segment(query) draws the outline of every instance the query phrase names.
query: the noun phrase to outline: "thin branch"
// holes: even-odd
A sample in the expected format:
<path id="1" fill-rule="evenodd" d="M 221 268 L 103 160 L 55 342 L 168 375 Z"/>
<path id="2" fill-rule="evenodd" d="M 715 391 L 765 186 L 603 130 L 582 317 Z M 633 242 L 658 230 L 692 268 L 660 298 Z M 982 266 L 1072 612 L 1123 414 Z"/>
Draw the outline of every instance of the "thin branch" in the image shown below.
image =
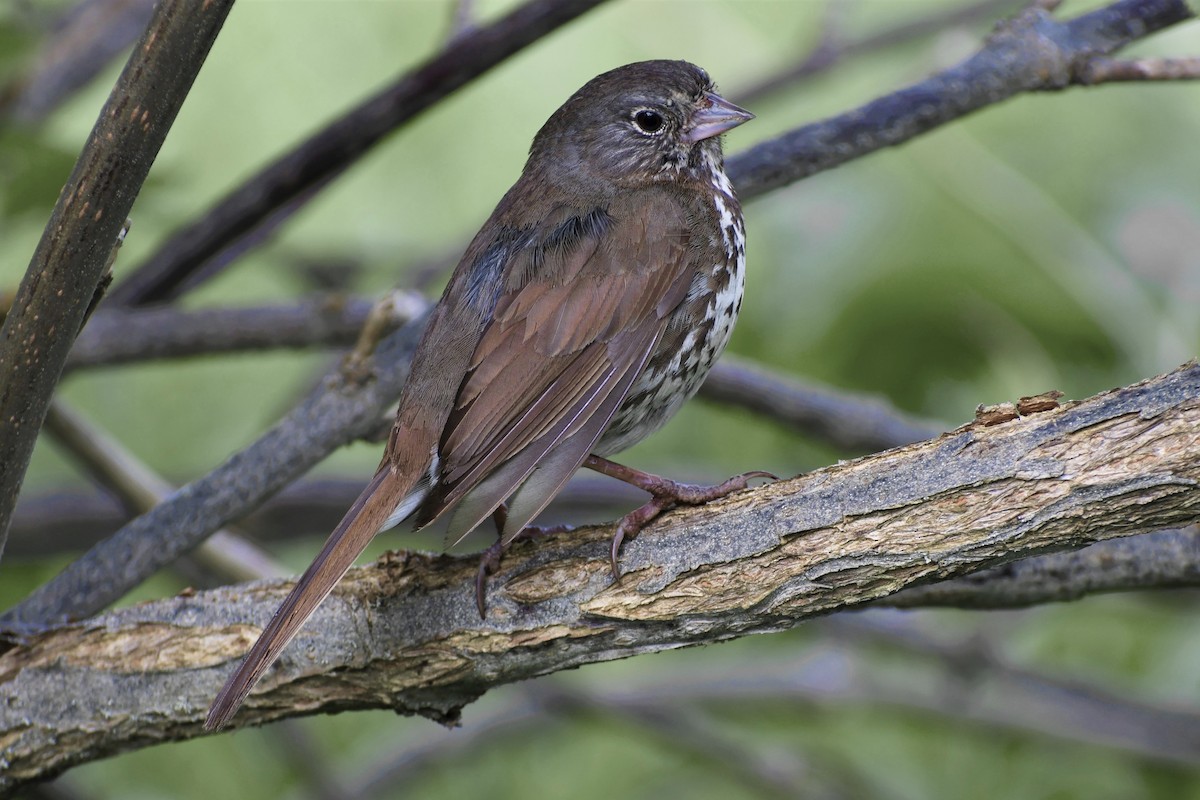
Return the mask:
<path id="1" fill-rule="evenodd" d="M 57 397 L 52 402 L 46 421 L 46 429 L 92 478 L 115 495 L 128 509 L 137 513 L 144 513 L 168 497 L 176 489 L 119 443 L 71 408 Z M 291 573 L 258 546 L 227 530 L 218 530 L 194 551 L 197 559 L 224 579 L 242 581 L 286 576 Z"/>
<path id="2" fill-rule="evenodd" d="M 317 295 L 300 301 L 249 307 L 186 310 L 170 307 L 100 309 L 82 332 L 67 362 L 67 369 L 86 369 L 155 360 L 279 349 L 304 349 L 314 347 L 347 347 L 355 342 L 375 302 L 365 297 L 334 295 Z M 420 296 L 404 292 L 392 293 L 392 328 L 399 327 L 424 313 L 428 305 Z"/>
<path id="3" fill-rule="evenodd" d="M 1007 564 L 950 581 L 909 589 L 883 601 L 885 605 L 905 608 L 939 606 L 985 609 L 1026 607 L 1051 602 L 1072 601 L 1091 594 L 1134 590 L 1200 587 L 1200 531 L 1194 525 L 1186 528 L 1160 531 L 1141 536 L 1102 542 L 1074 552 L 1059 553 Z"/>
<path id="4" fill-rule="evenodd" d="M 231 6 L 233 0 L 213 0 L 200 6 L 181 0 L 165 0 L 159 6 L 110 95 L 57 202 L 0 333 L 0 417 L 6 424 L 0 431 L 0 517 L 0 551 L 1 555 L 12 513 L 38 433 L 71 346 L 81 326 L 123 225 L 162 143 Z"/>
<path id="5" fill-rule="evenodd" d="M 334 295 L 316 297 L 298 303 L 244 308 L 185 310 L 169 307 L 101 311 L 82 333 L 67 363 L 68 368 L 81 369 L 151 360 L 277 348 L 299 349 L 314 346 L 345 346 L 355 343 L 373 306 L 367 299 Z M 896 409 L 881 398 L 857 395 L 792 378 L 746 359 L 726 354 L 706 379 L 700 395 L 711 402 L 742 407 L 848 452 L 872 452 L 929 438 L 946 429 L 946 425 L 914 419 Z M 416 293 L 395 292 L 389 304 L 391 327 L 406 323 L 425 311 L 428 304 Z"/>
<path id="6" fill-rule="evenodd" d="M 941 704 L 945 710 L 954 708 L 966 718 L 988 723 L 1019 727 L 1094 745 L 1118 748 L 1150 760 L 1194 767 L 1200 764 L 1200 710 L 1184 703 L 1156 703 L 1145 700 L 1133 700 L 1098 685 L 1072 678 L 1053 676 L 1037 670 L 1010 664 L 976 637 L 957 642 L 927 632 L 908 615 L 872 612 L 863 614 L 839 615 L 819 621 L 821 628 L 855 644 L 880 645 L 941 664 L 947 676 L 936 684 L 944 688 Z"/>
<path id="7" fill-rule="evenodd" d="M 235 454 L 207 475 L 187 485 L 92 549 L 2 617 L 4 625 L 25 627 L 81 618 L 109 605 L 138 583 L 203 541 L 209 533 L 251 511 L 335 450 L 375 427 L 381 415 L 399 394 L 415 344 L 424 326 L 424 316 L 386 338 L 376 351 L 374 380 L 350 384 L 336 371 L 252 445 Z"/>
<path id="8" fill-rule="evenodd" d="M 702 385 L 700 396 L 709 401 L 745 408 L 840 449 L 855 453 L 874 452 L 931 438 L 946 429 L 945 425 L 909 417 L 882 398 L 856 394 L 804 381 L 776 372 L 747 359 L 726 355 L 718 361 Z"/>
<path id="9" fill-rule="evenodd" d="M 700 666 L 684 676 L 634 678 L 617 688 L 588 691 L 586 701 L 612 709 L 699 707 L 732 711 L 729 727 L 737 725 L 737 718 L 767 707 L 775 713 L 790 711 L 807 720 L 815 714 L 838 716 L 850 708 L 928 716 L 938 725 L 983 726 L 988 730 L 1039 734 L 1167 764 L 1195 766 L 1200 714 L 1196 709 L 1163 707 L 1118 696 L 1099 686 L 1064 680 L 1002 664 L 997 658 L 962 671 L 966 648 L 887 627 L 872 618 L 861 624 L 854 615 L 839 615 L 821 623 L 836 635 L 837 645 L 823 643 L 807 647 L 800 658 L 741 665 L 736 672 Z M 530 683 L 525 702 L 515 699 L 488 713 L 472 712 L 462 730 L 432 730 L 412 744 L 346 776 L 350 796 L 361 800 L 404 793 L 434 768 L 451 769 L 495 743 L 518 740 L 535 742 L 540 737 L 565 736 L 541 701 L 548 685 L 552 697 L 557 678 Z M 947 675 L 925 689 L 910 684 L 899 690 L 885 688 L 870 672 L 871 660 L 862 654 L 863 645 L 881 644 L 943 665 Z M 870 796 L 869 791 L 856 791 L 851 796 Z"/>
<path id="10" fill-rule="evenodd" d="M 1134 60 L 1121 60 L 1106 58 L 1098 58 L 1090 60 L 1080 71 L 1076 79 L 1082 84 L 1092 85 L 1110 82 L 1141 81 L 1168 81 L 1200 79 L 1200 58 L 1146 58 Z"/>
<path id="11" fill-rule="evenodd" d="M 762 80 L 737 94 L 737 102 L 742 105 L 752 105 L 766 96 L 792 86 L 798 82 L 828 71 L 848 59 L 910 42 L 944 30 L 991 18 L 997 14 L 1020 6 L 1020 0 L 977 0 L 972 3 L 946 10 L 940 9 L 873 34 L 850 40 L 840 40 L 827 31 L 823 33 L 816 46 L 794 65 Z"/>
<path id="12" fill-rule="evenodd" d="M 1042 8 L 1029 8 L 1011 20 L 1000 24 L 979 52 L 959 64 L 914 85 L 885 96 L 852 111 L 790 131 L 732 157 L 726 166 L 743 201 L 886 147 L 895 146 L 973 112 L 1024 92 L 1058 90 L 1073 84 L 1088 85 L 1080 78 L 1087 64 L 1165 28 L 1194 17 L 1184 0 L 1120 0 L 1105 7 L 1067 21 L 1058 21 Z"/>
<path id="13" fill-rule="evenodd" d="M 109 63 L 134 42 L 144 30 L 150 18 L 153 4 L 152 0 L 86 0 L 69 9 L 42 44 L 28 71 L 0 93 L 6 100 L 0 107 L 0 114 L 9 114 L 20 123 L 29 124 L 40 122 L 77 91 L 97 76 Z"/>
<path id="14" fill-rule="evenodd" d="M 1013 559 L 1118 535 L 1200 523 L 1200 363 L 1193 362 L 1168 375 L 994 426 L 969 425 L 928 442 L 833 466 L 699 507 L 670 513 L 624 548 L 624 580 L 614 585 L 607 571 L 611 528 L 584 529 L 515 546 L 490 584 L 488 620 L 480 621 L 473 602 L 477 559 L 394 554 L 349 573 L 242 710 L 236 724 L 251 725 L 306 714 L 381 706 L 446 721 L 490 687 L 599 661 L 789 628 L 803 619 L 861 605 L 913 585 L 954 577 Z M 199 736 L 208 703 L 232 666 L 243 654 L 292 584 L 282 581 L 234 587 L 138 605 L 31 637 L 0 656 L 0 739 L 6 742 L 7 769 L 0 776 L 0 790 L 55 773 L 76 763 L 159 741 Z"/>
<path id="15" fill-rule="evenodd" d="M 173 234 L 156 253 L 112 290 L 109 301 L 115 304 L 135 305 L 169 300 L 214 273 L 209 264 L 246 237 L 261 237 L 260 225 L 271 230 L 388 134 L 515 53 L 600 4 L 604 0 L 532 0 L 490 25 L 474 29 L 455 39 L 429 61 L 370 98 L 263 169 L 212 207 L 204 216 Z"/>
<path id="16" fill-rule="evenodd" d="M 814 775 L 810 767 L 792 754 L 764 753 L 761 748 L 749 748 L 694 708 L 657 702 L 637 704 L 611 703 L 592 692 L 553 687 L 536 692 L 538 702 L 547 713 L 563 717 L 609 720 L 655 738 L 661 746 L 688 756 L 702 764 L 705 771 L 725 776 L 749 790 L 754 797 L 807 798 L 831 798 L 847 796 L 844 792 L 832 790 Z"/>

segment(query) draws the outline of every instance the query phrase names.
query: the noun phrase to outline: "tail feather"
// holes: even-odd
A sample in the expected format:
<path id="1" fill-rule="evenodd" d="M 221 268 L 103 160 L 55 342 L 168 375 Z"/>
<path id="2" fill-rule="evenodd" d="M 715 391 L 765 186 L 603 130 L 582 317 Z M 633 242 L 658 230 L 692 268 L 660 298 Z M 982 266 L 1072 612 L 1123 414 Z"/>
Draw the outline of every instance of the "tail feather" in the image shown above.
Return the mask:
<path id="1" fill-rule="evenodd" d="M 397 510 L 397 498 L 405 498 L 399 506 L 409 505 L 414 508 L 420 502 L 410 497 L 416 481 L 384 465 L 367 486 L 329 537 L 321 552 L 298 581 L 251 649 L 238 669 L 227 681 L 210 708 L 205 724 L 207 730 L 218 730 L 229 722 L 254 686 L 378 532 L 387 526 Z"/>

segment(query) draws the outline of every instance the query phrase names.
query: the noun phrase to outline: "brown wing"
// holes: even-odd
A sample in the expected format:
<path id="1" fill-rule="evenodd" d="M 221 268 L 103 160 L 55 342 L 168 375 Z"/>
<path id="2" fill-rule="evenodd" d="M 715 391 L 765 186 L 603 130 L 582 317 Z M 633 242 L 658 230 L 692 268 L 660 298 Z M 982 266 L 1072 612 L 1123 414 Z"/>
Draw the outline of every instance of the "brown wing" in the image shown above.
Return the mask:
<path id="1" fill-rule="evenodd" d="M 440 441 L 440 482 L 423 506 L 420 521 L 425 524 L 458 505 L 448 537 L 454 541 L 474 528 L 516 492 L 510 512 L 510 535 L 528 523 L 570 477 L 599 438 L 663 333 L 672 310 L 684 299 L 691 283 L 689 230 L 685 213 L 662 192 L 649 190 L 601 211 L 595 209 L 567 216 L 522 249 L 507 266 L 493 316 L 477 343 Z"/>

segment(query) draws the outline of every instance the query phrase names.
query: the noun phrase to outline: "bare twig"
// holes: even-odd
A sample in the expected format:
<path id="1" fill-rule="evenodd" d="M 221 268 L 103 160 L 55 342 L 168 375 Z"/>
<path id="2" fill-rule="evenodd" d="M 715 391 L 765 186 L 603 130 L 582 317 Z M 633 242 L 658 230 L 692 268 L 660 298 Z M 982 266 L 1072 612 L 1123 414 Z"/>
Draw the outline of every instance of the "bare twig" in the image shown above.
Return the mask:
<path id="1" fill-rule="evenodd" d="M 43 44 L 29 71 L 18 79 L 18 85 L 0 93 L 11 96 L 11 101 L 0 108 L 0 113 L 10 113 L 14 119 L 27 124 L 39 122 L 102 71 L 103 67 L 133 43 L 145 28 L 150 18 L 153 0 L 86 0 L 70 9 Z"/>
<path id="2" fill-rule="evenodd" d="M 954 709 L 966 719 L 1027 729 L 1097 745 L 1121 749 L 1146 759 L 1195 767 L 1200 764 L 1200 709 L 1180 703 L 1166 705 L 1120 696 L 1103 687 L 1076 679 L 1052 676 L 1041 671 L 1010 664 L 988 648 L 987 642 L 974 638 L 956 642 L 928 633 L 908 615 L 871 612 L 860 615 L 839 615 L 820 621 L 820 627 L 857 644 L 879 644 L 940 663 L 948 676 L 937 684 L 946 689 L 930 708 L 944 712 Z"/>
<path id="3" fill-rule="evenodd" d="M 259 350 L 349 346 L 356 341 L 374 303 L 367 298 L 336 295 L 318 295 L 301 301 L 263 306 L 185 310 L 171 307 L 101 309 L 82 332 L 67 362 L 67 369 L 84 369 L 163 359 L 245 352 Z M 425 312 L 426 302 L 418 295 L 398 291 L 389 296 L 392 314 L 388 322 L 394 329 Z"/>
<path id="4" fill-rule="evenodd" d="M 46 419 L 46 430 L 81 464 L 91 477 L 114 494 L 131 511 L 144 514 L 176 489 L 111 437 L 89 422 L 60 399 L 54 399 Z M 198 559 L 226 579 L 241 581 L 288 576 L 290 572 L 258 546 L 227 530 L 219 530 L 194 551 Z"/>
<path id="5" fill-rule="evenodd" d="M 841 449 L 855 453 L 872 452 L 928 439 L 945 430 L 947 426 L 909 417 L 882 398 L 865 396 L 801 381 L 794 377 L 772 372 L 763 366 L 746 359 L 725 355 L 714 367 L 702 386 L 700 396 L 711 401 L 746 408 Z"/>
<path id="6" fill-rule="evenodd" d="M 367 335 L 363 328 L 373 304 L 358 297 L 320 296 L 298 303 L 243 308 L 184 310 L 168 307 L 104 310 L 84 329 L 66 365 L 78 369 L 160 359 L 265 349 L 348 345 Z M 746 408 L 850 452 L 871 452 L 928 438 L 945 429 L 944 425 L 909 418 L 881 398 L 864 397 L 801 381 L 745 359 L 726 354 L 709 375 L 700 393 L 708 401 Z M 424 312 L 428 305 L 419 295 L 396 291 L 386 299 L 386 330 L 407 322 Z M 378 341 L 376 333 L 358 346 L 360 366 Z"/>
<path id="7" fill-rule="evenodd" d="M 914 85 L 885 96 L 845 114 L 804 126 L 762 143 L 729 159 L 728 170 L 743 201 L 883 148 L 893 146 L 973 112 L 1023 92 L 1057 90 L 1082 82 L 1078 73 L 1083 66 L 1162 29 L 1193 17 L 1184 0 L 1119 0 L 1106 7 L 1066 21 L 1058 21 L 1042 8 L 1028 8 L 1015 18 L 998 26 L 980 51 L 962 63 Z"/>
<path id="8" fill-rule="evenodd" d="M 32 450 L 71 345 L 77 335 L 121 229 L 159 149 L 232 4 L 232 0 L 214 0 L 200 6 L 180 0 L 162 1 L 107 101 L 48 222 L 0 335 L 0 454 L 0 554 Z"/>
<path id="9" fill-rule="evenodd" d="M 271 164 L 211 208 L 203 217 L 175 233 L 160 249 L 109 293 L 111 303 L 133 305 L 170 299 L 213 273 L 208 264 L 245 237 L 260 235 L 259 226 L 275 227 L 386 135 L 508 57 L 598 5 L 602 0 L 531 0 L 494 23 L 465 33 L 420 67 L 372 97 Z"/>
<path id="10" fill-rule="evenodd" d="M 883 604 L 902 607 L 950 606 L 960 608 L 1012 608 L 1075 600 L 1093 593 L 1200 586 L 1200 533 L 1195 526 L 1180 529 L 1159 531 L 1141 536 L 1098 543 L 1078 551 L 1054 554 L 1012 563 L 946 582 L 913 588 L 886 599 Z"/>
<path id="11" fill-rule="evenodd" d="M 940 9 L 876 33 L 852 40 L 841 40 L 824 32 L 817 45 L 796 64 L 762 80 L 737 94 L 738 103 L 749 106 L 768 95 L 791 86 L 800 81 L 825 72 L 848 59 L 906 43 L 948 29 L 991 18 L 1005 10 L 1016 8 L 1020 4 L 1019 0 L 978 0 L 949 10 Z"/>
<path id="12" fill-rule="evenodd" d="M 648 703 L 636 704 L 607 702 L 607 698 L 582 690 L 570 690 L 560 687 L 543 688 L 534 692 L 538 703 L 549 714 L 570 718 L 600 718 L 631 727 L 655 738 L 663 746 L 695 758 L 711 772 L 727 776 L 752 792 L 754 797 L 807 798 L 830 798 L 847 796 L 845 792 L 834 791 L 794 754 L 772 753 L 746 747 L 693 707 L 684 710 L 683 704 Z"/>
<path id="13" fill-rule="evenodd" d="M 840 715 L 848 708 L 863 707 L 892 713 L 930 715 L 936 723 L 1040 734 L 1132 755 L 1158 763 L 1195 765 L 1200 715 L 1196 709 L 1162 707 L 1117 696 L 1099 686 L 1061 680 L 1029 670 L 1014 669 L 994 659 L 964 676 L 961 668 L 965 648 L 928 640 L 871 620 L 862 625 L 842 614 L 829 619 L 839 645 L 819 644 L 806 648 L 802 658 L 743 664 L 732 675 L 728 668 L 694 667 L 684 676 L 634 678 L 619 688 L 588 691 L 585 701 L 611 709 L 671 709 L 679 707 L 734 710 L 735 718 L 760 708 L 794 712 L 806 719 L 817 713 Z M 489 713 L 471 713 L 463 729 L 448 731 L 431 730 L 416 743 L 346 777 L 351 796 L 361 800 L 403 792 L 432 769 L 467 762 L 473 753 L 499 741 L 526 740 L 564 735 L 540 700 L 548 686 L 552 697 L 558 680 L 552 678 L 529 684 L 529 690 Z M 948 679 L 931 682 L 934 687 L 975 682 L 956 692 L 909 685 L 902 690 L 889 689 L 869 674 L 870 661 L 846 644 L 882 644 L 943 665 L 954 673 Z M 983 685 L 990 683 L 1008 690 L 990 693 Z M 1015 708 L 1005 705 L 1010 692 L 1018 701 Z M 870 796 L 869 791 L 856 791 L 851 796 Z M 1036 703 L 1035 713 L 1025 713 Z"/>
<path id="14" fill-rule="evenodd" d="M 1092 85 L 1110 82 L 1137 81 L 1167 81 L 1200 79 L 1200 58 L 1147 58 L 1132 60 L 1122 60 L 1098 57 L 1087 62 L 1078 72 L 1077 79 L 1081 84 Z"/>

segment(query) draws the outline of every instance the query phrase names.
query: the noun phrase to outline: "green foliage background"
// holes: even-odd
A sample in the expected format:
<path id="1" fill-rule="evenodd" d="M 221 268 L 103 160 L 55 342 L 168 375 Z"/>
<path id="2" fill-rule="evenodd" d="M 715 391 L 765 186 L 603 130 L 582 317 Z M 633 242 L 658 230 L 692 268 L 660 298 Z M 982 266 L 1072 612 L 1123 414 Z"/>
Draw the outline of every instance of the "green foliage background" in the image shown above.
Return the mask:
<path id="1" fill-rule="evenodd" d="M 960 425 L 977 406 L 1057 388 L 1073 399 L 1166 371 L 1195 355 L 1200 339 L 1200 86 L 1128 84 L 1021 97 L 901 147 L 862 159 L 749 203 L 749 289 L 731 351 L 843 388 L 879 393 L 911 412 Z M 393 136 L 297 215 L 274 240 L 184 301 L 189 307 L 274 301 L 305 292 L 300 261 L 351 259 L 365 264 L 358 289 L 374 292 L 411 281 L 414 271 L 466 241 L 519 171 L 529 139 L 551 111 L 590 76 L 623 62 L 675 56 L 703 64 L 730 95 L 807 53 L 827 9 L 825 3 L 781 0 L 628 0 L 610 3 L 510 60 Z M 450 4 L 436 0 L 272 2 L 244 0 L 235 7 L 133 210 L 133 228 L 116 266 L 117 281 L 179 227 L 275 156 L 441 46 Z M 1200 778 L 1188 767 L 1076 741 L 864 701 L 708 703 L 689 709 L 748 751 L 806 761 L 816 776 L 835 776 L 866 798 L 1200 798 Z M 296 721 L 337 775 L 350 776 L 387 755 L 439 736 L 449 742 L 445 757 L 384 796 L 752 797 L 761 794 L 713 762 L 604 714 L 550 720 L 458 750 L 453 744 L 491 709 L 517 701 L 525 687 L 509 687 L 465 710 L 463 731 L 445 735 L 431 723 L 375 712 Z M 269 354 L 87 372 L 68 379 L 63 395 L 159 471 L 185 483 L 254 439 L 329 362 L 326 355 Z M 924 612 L 911 618 L 949 637 L 979 636 L 1007 661 L 1096 683 L 1130 697 L 1197 708 L 1200 637 L 1192 592 L 1093 599 L 1018 613 Z M 148 749 L 72 771 L 64 781 L 87 797 L 294 797 L 307 793 L 282 752 L 297 745 L 273 728 Z M 973 680 L 931 660 L 847 642 L 808 625 L 790 633 L 596 667 L 552 679 L 573 688 L 611 688 L 754 664 L 798 665 L 843 647 L 853 650 L 853 679 L 903 695 L 917 686 L 972 696 Z M 57 193 L 120 67 L 114 64 L 38 129 L 0 126 L 0 287 L 16 286 Z M 729 152 L 910 83 L 971 53 L 989 26 L 981 24 L 856 59 L 753 105 L 759 118 L 726 138 Z M 692 403 L 669 427 L 624 459 L 645 468 L 718 477 L 754 468 L 792 475 L 844 456 L 741 413 Z M 18 74 L 36 50 L 28 9 L 48 13 L 64 3 L 39 1 L 0 8 L 0 80 Z M 862 0 L 840 10 L 848 37 L 954 4 L 947 0 Z M 42 445 L 28 477 L 27 494 L 85 482 L 59 454 Z M 8 561 L 0 569 L 0 603 L 9 606 L 61 564 Z M 1160 34 L 1134 53 L 1200 54 L 1200 24 Z M 367 476 L 379 455 L 362 444 L 335 455 L 319 471 Z M 285 556 L 299 571 L 326 531 L 301 531 Z M 138 591 L 137 597 L 166 596 L 184 584 L 165 574 Z M 513 3 L 484 0 L 477 12 L 488 20 Z M 1075 15 L 1099 3 L 1069 1 L 1061 13 Z"/>

